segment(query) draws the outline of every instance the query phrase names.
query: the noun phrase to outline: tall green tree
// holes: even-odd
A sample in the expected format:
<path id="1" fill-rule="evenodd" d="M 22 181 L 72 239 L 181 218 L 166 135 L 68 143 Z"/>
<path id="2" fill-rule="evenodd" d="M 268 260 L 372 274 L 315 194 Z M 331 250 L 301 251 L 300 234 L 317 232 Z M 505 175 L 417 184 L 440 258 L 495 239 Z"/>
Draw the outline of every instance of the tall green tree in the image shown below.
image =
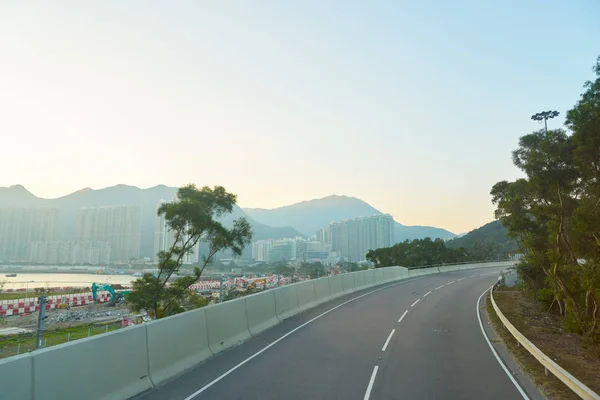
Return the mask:
<path id="1" fill-rule="evenodd" d="M 236 201 L 236 195 L 227 192 L 222 186 L 206 187 L 198 189 L 193 185 L 185 185 L 178 190 L 176 199 L 172 202 L 162 204 L 157 211 L 158 216 L 164 216 L 168 228 L 174 239 L 169 249 L 158 253 L 158 271 L 156 275 L 147 273 L 132 283 L 132 290 L 127 299 L 130 308 L 134 311 L 146 311 L 154 318 L 159 318 L 184 311 L 186 306 L 191 308 L 199 304 L 197 296 L 190 290 L 190 286 L 198 280 L 215 255 L 223 250 L 230 250 L 235 257 L 241 255 L 244 247 L 250 243 L 252 235 L 251 226 L 245 218 L 236 219 L 229 230 L 217 219 L 231 212 Z M 180 277 L 171 282 L 170 278 L 179 271 L 186 256 L 194 251 L 200 241 L 208 242 L 209 252 L 203 258 L 200 267 L 194 268 L 193 276 Z"/>
<path id="2" fill-rule="evenodd" d="M 563 317 L 565 328 L 570 331 L 583 333 L 600 339 L 600 331 L 598 321 L 600 317 L 600 56 L 595 66 L 596 80 L 585 82 L 585 90 L 577 104 L 567 113 L 566 126 L 571 130 L 570 135 L 564 130 L 537 131 L 522 137 L 519 142 L 519 148 L 513 152 L 513 163 L 524 172 L 526 177 L 512 182 L 502 181 L 493 186 L 491 193 L 492 200 L 497 206 L 496 217 L 501 218 L 510 235 L 518 241 L 525 252 L 525 257 L 518 267 L 519 273 L 526 285 L 526 289 L 539 299 L 551 302 Z"/>

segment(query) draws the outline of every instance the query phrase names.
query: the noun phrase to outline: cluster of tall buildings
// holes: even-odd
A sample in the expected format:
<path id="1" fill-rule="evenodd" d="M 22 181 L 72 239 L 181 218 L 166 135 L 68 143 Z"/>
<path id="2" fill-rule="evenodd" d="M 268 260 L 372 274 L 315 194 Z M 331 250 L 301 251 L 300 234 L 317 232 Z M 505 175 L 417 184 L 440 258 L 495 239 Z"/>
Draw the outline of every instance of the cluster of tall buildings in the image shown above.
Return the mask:
<path id="1" fill-rule="evenodd" d="M 110 244 L 110 260 L 111 264 L 123 264 L 138 260 L 140 256 L 141 232 L 141 219 L 142 207 L 138 205 L 125 205 L 121 206 L 101 207 L 84 207 L 79 212 L 77 220 L 77 241 L 82 243 L 97 242 Z"/>
<path id="2" fill-rule="evenodd" d="M 350 219 L 331 223 L 317 232 L 317 240 L 331 244 L 333 251 L 339 252 L 342 258 L 347 261 L 354 262 L 364 261 L 365 257 L 369 250 L 374 250 L 379 248 L 392 246 L 395 242 L 394 223 L 393 217 L 387 213 L 374 216 Z"/>
<path id="3" fill-rule="evenodd" d="M 57 239 L 59 213 L 59 209 L 43 208 L 31 209 L 0 209 L 0 261 L 10 261 L 25 262 L 29 260 L 31 243 L 38 241 L 52 241 Z"/>
<path id="4" fill-rule="evenodd" d="M 79 210 L 77 217 L 77 227 L 75 235 L 71 234 L 69 238 L 60 238 L 58 233 L 59 217 L 59 210 L 47 208 L 10 209 L 0 209 L 0 261 L 9 262 L 29 262 L 43 264 L 90 264 L 95 265 L 124 264 L 139 258 L 141 239 L 141 206 L 125 205 L 108 207 L 85 207 Z"/>
<path id="5" fill-rule="evenodd" d="M 331 264 L 339 261 L 339 255 L 332 251 L 331 244 L 302 238 L 288 238 L 284 239 L 262 240 L 252 242 L 252 257 L 255 261 L 264 262 L 292 261 L 303 262 L 321 262 L 324 264 Z"/>
<path id="6" fill-rule="evenodd" d="M 138 204 L 104 207 L 84 207 L 79 210 L 77 216 L 76 233 L 59 238 L 59 210 L 52 208 L 0 209 L 0 262 L 29 262 L 43 264 L 80 264 L 105 265 L 126 264 L 140 259 L 142 220 L 142 207 Z M 255 261 L 268 262 L 286 261 L 334 263 L 342 259 L 353 262 L 363 261 L 368 251 L 395 244 L 394 221 L 391 215 L 384 214 L 368 217 L 349 219 L 331 223 L 317 232 L 315 239 L 293 238 L 256 241 L 252 243 L 252 257 Z M 158 262 L 157 252 L 169 250 L 176 240 L 164 217 L 156 215 L 154 234 L 154 262 Z M 200 249 L 199 243 L 192 252 L 184 257 L 183 264 L 198 263 Z M 157 204 L 157 210 L 165 201 Z M 185 242 L 186 236 L 179 239 Z"/>
<path id="7" fill-rule="evenodd" d="M 97 265 L 107 265 L 111 264 L 111 243 L 105 242 L 59 241 L 37 241 L 31 243 L 29 260 L 31 263 L 44 264 Z M 117 262 L 115 259 L 113 264 Z"/>

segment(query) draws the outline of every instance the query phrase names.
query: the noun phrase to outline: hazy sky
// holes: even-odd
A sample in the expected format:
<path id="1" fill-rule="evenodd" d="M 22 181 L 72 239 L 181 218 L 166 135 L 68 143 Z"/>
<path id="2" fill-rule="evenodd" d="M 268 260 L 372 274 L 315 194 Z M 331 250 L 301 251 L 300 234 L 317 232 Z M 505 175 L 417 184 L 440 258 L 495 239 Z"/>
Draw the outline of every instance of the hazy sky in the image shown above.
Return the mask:
<path id="1" fill-rule="evenodd" d="M 21 184 L 40 197 L 57 197 L 85 187 L 100 188 L 120 183 L 146 187 L 162 184 L 222 185 L 238 195 L 241 207 L 274 207 L 337 193 L 359 197 L 404 224 L 438 225 L 457 233 L 472 229 L 494 218 L 489 192 L 494 182 L 519 176 L 509 157 L 520 136 L 540 127 L 529 118 L 534 112 L 558 109 L 562 117 L 549 125 L 560 127 L 565 111 L 576 102 L 600 50 L 600 4 L 597 0 L 439 1 L 79 1 L 3 1 L 0 6 L 0 186 Z"/>

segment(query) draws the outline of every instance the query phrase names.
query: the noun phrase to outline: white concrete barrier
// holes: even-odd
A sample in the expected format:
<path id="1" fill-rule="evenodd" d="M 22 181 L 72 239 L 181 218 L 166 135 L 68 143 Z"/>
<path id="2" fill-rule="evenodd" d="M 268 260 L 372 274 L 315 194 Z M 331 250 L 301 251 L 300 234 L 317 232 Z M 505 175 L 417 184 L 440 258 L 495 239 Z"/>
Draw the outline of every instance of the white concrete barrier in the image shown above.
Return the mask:
<path id="1" fill-rule="evenodd" d="M 314 280 L 315 298 L 316 304 L 320 304 L 325 302 L 331 300 L 332 296 L 331 297 L 329 278 L 321 278 Z"/>
<path id="2" fill-rule="evenodd" d="M 32 359 L 31 354 L 24 354 L 4 359 L 0 359 L 0 397 L 8 399 L 33 400 L 33 392 Z"/>
<path id="3" fill-rule="evenodd" d="M 247 340 L 251 337 L 248 327 L 248 323 L 246 311 L 245 298 L 241 298 L 205 307 L 209 346 L 213 354 L 217 354 L 229 348 L 237 346 Z"/>
<path id="4" fill-rule="evenodd" d="M 400 279 L 405 279 L 409 277 L 409 271 L 407 268 L 403 267 L 398 267 L 399 280 Z"/>
<path id="5" fill-rule="evenodd" d="M 254 336 L 271 327 L 279 323 L 277 316 L 275 302 L 275 290 L 268 290 L 263 292 L 258 293 L 245 297 L 249 331 Z"/>
<path id="6" fill-rule="evenodd" d="M 298 298 L 298 306 L 302 312 L 311 308 L 317 304 L 316 300 L 315 291 L 314 280 L 309 280 L 295 284 Z"/>
<path id="7" fill-rule="evenodd" d="M 32 353 L 33 361 L 33 384 L 35 400 L 77 400 L 84 399 L 104 400 L 127 399 L 143 392 L 151 390 L 153 386 L 149 378 L 146 333 L 146 327 L 142 325 L 128 328 L 36 351 Z M 164 346 L 173 346 L 170 342 Z"/>
<path id="8" fill-rule="evenodd" d="M 342 275 L 334 275 L 327 278 L 329 282 L 331 295 L 332 299 L 334 299 L 343 295 L 344 295 L 344 291 L 342 279 Z"/>
<path id="9" fill-rule="evenodd" d="M 276 313 L 280 321 L 286 319 L 299 313 L 298 300 L 296 289 L 296 284 L 291 284 L 275 289 L 273 289 L 275 297 Z"/>
<path id="10" fill-rule="evenodd" d="M 357 291 L 366 287 L 365 274 L 366 271 L 362 271 L 358 272 L 355 272 L 351 274 L 354 275 L 354 284 Z"/>
<path id="11" fill-rule="evenodd" d="M 349 293 L 355 291 L 354 280 L 354 276 L 350 273 L 345 273 L 347 274 L 342 274 L 342 282 L 344 290 L 345 293 Z"/>
<path id="12" fill-rule="evenodd" d="M 387 267 L 389 268 L 384 268 L 384 273 L 385 281 L 388 282 L 393 281 L 396 277 L 397 276 L 395 273 L 394 269 L 398 267 Z"/>
<path id="13" fill-rule="evenodd" d="M 374 270 L 370 270 L 372 269 L 364 271 L 365 281 L 366 286 L 369 287 L 374 286 L 375 284 L 375 279 Z"/>
<path id="14" fill-rule="evenodd" d="M 383 283 L 385 280 L 385 273 L 383 270 L 383 268 L 377 268 L 373 270 L 375 279 L 375 283 L 378 284 Z"/>
<path id="15" fill-rule="evenodd" d="M 213 355 L 209 348 L 207 332 L 205 308 L 199 309 L 154 321 L 145 324 L 147 332 L 149 368 L 150 377 L 155 386 L 159 386 L 185 373 L 209 358 Z"/>

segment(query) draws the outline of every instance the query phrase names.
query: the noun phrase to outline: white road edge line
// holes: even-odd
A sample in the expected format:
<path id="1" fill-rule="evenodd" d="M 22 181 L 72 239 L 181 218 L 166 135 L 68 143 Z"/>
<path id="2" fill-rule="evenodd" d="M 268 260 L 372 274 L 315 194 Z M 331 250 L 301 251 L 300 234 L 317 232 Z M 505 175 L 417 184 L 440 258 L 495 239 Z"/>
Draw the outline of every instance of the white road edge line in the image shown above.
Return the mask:
<path id="1" fill-rule="evenodd" d="M 413 280 L 404 280 L 373 290 L 348 300 L 322 313 L 300 325 L 279 338 L 252 355 L 231 368 L 184 399 L 185 400 L 191 400 L 208 389 L 212 386 L 217 383 L 242 366 L 261 354 L 287 337 L 291 335 L 307 325 L 333 311 L 343 306 L 361 298 L 379 291 L 392 287 L 403 284 L 407 282 L 411 282 Z"/>
<path id="2" fill-rule="evenodd" d="M 434 289 L 435 290 L 439 290 L 440 289 L 445 285 L 441 285 L 439 286 Z"/>
<path id="3" fill-rule="evenodd" d="M 463 281 L 463 280 L 467 278 L 460 278 L 462 279 L 458 279 L 457 282 Z"/>
<path id="4" fill-rule="evenodd" d="M 480 314 L 480 301 L 483 296 L 494 286 L 493 285 L 484 291 L 478 298 L 476 306 L 476 310 L 477 316 L 482 333 L 488 345 L 498 362 L 501 366 L 506 374 L 524 399 L 529 400 L 529 398 L 508 369 L 497 353 L 495 349 L 488 338 L 482 323 L 482 320 Z"/>
<path id="5" fill-rule="evenodd" d="M 401 322 L 408 312 L 408 310 L 406 310 L 399 319 L 398 322 L 399 323 Z"/>
<path id="6" fill-rule="evenodd" d="M 384 352 L 386 349 L 392 337 L 395 332 L 395 329 L 392 329 L 392 330 L 387 338 L 381 351 Z"/>
<path id="7" fill-rule="evenodd" d="M 412 304 L 411 305 L 410 307 L 412 308 L 413 307 L 420 301 L 420 298 L 418 299 Z"/>
<path id="8" fill-rule="evenodd" d="M 454 283 L 455 283 L 455 281 L 451 281 L 447 283 L 446 284 L 446 285 L 450 285 Z"/>
<path id="9" fill-rule="evenodd" d="M 423 295 L 423 298 L 427 296 L 433 292 L 431 291 L 427 292 L 427 293 Z"/>
<path id="10" fill-rule="evenodd" d="M 376 365 L 373 370 L 371 377 L 369 381 L 367 389 L 364 397 L 363 400 L 369 400 L 370 396 L 374 383 L 378 370 L 378 366 Z"/>
<path id="11" fill-rule="evenodd" d="M 472 278 L 478 276 L 476 274 L 474 275 L 469 276 L 469 278 Z"/>

